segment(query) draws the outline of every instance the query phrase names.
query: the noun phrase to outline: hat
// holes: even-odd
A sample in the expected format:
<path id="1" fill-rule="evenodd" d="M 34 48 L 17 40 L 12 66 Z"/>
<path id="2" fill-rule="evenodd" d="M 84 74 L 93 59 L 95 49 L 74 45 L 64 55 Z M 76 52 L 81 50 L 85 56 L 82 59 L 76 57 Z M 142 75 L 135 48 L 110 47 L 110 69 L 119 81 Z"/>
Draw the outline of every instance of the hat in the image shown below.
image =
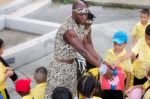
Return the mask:
<path id="1" fill-rule="evenodd" d="M 92 20 L 95 18 L 96 18 L 94 14 L 90 12 L 89 11 L 87 18 L 87 19 Z"/>
<path id="2" fill-rule="evenodd" d="M 20 79 L 16 81 L 15 86 L 16 92 L 29 92 L 30 90 L 30 85 L 31 79 L 27 78 L 28 79 Z"/>
<path id="3" fill-rule="evenodd" d="M 122 44 L 127 42 L 128 41 L 128 37 L 126 33 L 123 31 L 117 31 L 116 33 L 115 31 L 114 37 L 113 35 L 112 41 L 117 43 L 118 44 Z"/>

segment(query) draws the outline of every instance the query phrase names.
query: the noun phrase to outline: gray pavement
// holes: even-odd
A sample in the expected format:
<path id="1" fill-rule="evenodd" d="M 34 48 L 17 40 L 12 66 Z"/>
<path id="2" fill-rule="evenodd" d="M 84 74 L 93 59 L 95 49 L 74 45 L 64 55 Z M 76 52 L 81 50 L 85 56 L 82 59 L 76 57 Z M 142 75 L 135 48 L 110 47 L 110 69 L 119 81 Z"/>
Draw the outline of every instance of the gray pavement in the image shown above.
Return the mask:
<path id="1" fill-rule="evenodd" d="M 150 8 L 150 1 L 148 0 L 84 0 L 87 1 L 93 5 L 106 6 L 110 7 L 114 7 L 129 8 Z"/>
<path id="2" fill-rule="evenodd" d="M 124 20 L 132 18 L 138 17 L 138 10 L 136 9 L 128 9 L 114 8 L 98 6 L 92 6 L 91 5 L 90 10 L 95 14 L 96 18 L 94 22 L 94 23 L 98 24 L 96 23 L 103 23 L 113 21 Z M 58 4 L 50 5 L 51 4 L 47 5 L 30 14 L 29 14 L 24 17 L 35 19 L 47 21 L 59 23 L 62 23 L 65 18 L 69 15 L 71 14 L 71 7 L 73 7 L 69 4 L 64 4 L 66 5 L 62 4 L 63 5 Z"/>
<path id="3" fill-rule="evenodd" d="M 40 36 L 40 35 L 35 34 L 31 33 L 30 33 L 19 31 L 8 29 L 3 29 L 5 30 L 0 31 L 0 38 L 2 38 L 4 40 L 5 44 L 5 49 L 12 47 L 19 44 L 33 39 Z"/>

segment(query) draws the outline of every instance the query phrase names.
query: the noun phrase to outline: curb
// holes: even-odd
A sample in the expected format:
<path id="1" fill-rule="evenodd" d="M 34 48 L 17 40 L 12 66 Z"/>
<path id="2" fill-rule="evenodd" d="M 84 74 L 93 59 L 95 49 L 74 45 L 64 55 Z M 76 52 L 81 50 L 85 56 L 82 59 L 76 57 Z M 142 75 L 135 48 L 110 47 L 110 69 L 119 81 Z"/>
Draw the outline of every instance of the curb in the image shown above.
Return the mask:
<path id="1" fill-rule="evenodd" d="M 104 3 L 104 2 L 97 2 L 97 1 L 86 1 L 89 4 L 93 6 L 103 6 L 104 7 L 128 8 L 128 9 L 142 9 L 142 8 L 147 8 L 147 9 L 150 9 L 150 5 L 143 5 L 141 4 L 141 5 L 137 5 L 137 4 L 123 4 L 123 3 L 114 3 L 114 2 L 110 2 L 109 3 L 107 2 L 107 3 Z M 66 2 L 64 4 L 72 4 L 74 0 L 70 0 L 70 1 Z M 56 3 L 56 2 L 55 3 Z M 63 2 L 62 2 L 63 3 Z"/>
<path id="2" fill-rule="evenodd" d="M 133 9 L 137 9 L 146 8 L 150 9 L 150 6 L 148 5 L 143 5 L 129 4 L 115 3 L 111 2 L 113 3 L 108 3 L 98 2 L 94 1 L 96 2 L 91 1 L 87 1 L 90 5 L 97 6 L 111 7 L 125 8 Z"/>

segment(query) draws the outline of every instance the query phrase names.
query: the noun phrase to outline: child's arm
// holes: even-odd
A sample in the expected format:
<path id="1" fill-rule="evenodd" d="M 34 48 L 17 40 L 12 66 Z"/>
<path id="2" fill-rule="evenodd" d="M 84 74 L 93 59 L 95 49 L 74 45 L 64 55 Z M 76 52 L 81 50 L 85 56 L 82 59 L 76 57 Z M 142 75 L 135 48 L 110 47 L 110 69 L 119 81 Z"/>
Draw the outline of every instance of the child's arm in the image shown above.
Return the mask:
<path id="1" fill-rule="evenodd" d="M 130 72 L 126 72 L 126 79 L 125 86 L 125 90 L 129 88 L 130 81 L 131 77 L 131 73 Z"/>
<path id="2" fill-rule="evenodd" d="M 0 81 L 0 85 L 4 83 L 8 77 L 12 76 L 14 73 L 13 71 L 6 71 L 5 75 L 2 71 L 0 74 L 1 74 Z"/>
<path id="3" fill-rule="evenodd" d="M 130 47 L 132 47 L 136 44 L 137 40 L 137 36 L 135 35 L 133 35 L 132 38 L 132 46 Z"/>
<path id="4" fill-rule="evenodd" d="M 129 95 L 132 91 L 133 90 L 136 88 L 140 88 L 143 89 L 143 85 L 135 85 L 137 86 L 133 86 L 126 90 L 125 93 L 127 95 Z"/>
<path id="5" fill-rule="evenodd" d="M 131 51 L 128 52 L 128 53 L 123 56 L 119 59 L 113 62 L 114 67 L 115 66 L 118 66 L 120 63 L 129 58 L 133 55 L 135 54 Z"/>
<path id="6" fill-rule="evenodd" d="M 1 61 L 4 65 L 5 66 L 7 67 L 5 68 L 10 67 L 11 68 L 9 64 L 7 64 L 7 63 L 0 55 L 0 63 Z M 14 74 L 10 77 L 12 81 L 14 81 L 18 79 L 17 75 L 14 70 Z"/>

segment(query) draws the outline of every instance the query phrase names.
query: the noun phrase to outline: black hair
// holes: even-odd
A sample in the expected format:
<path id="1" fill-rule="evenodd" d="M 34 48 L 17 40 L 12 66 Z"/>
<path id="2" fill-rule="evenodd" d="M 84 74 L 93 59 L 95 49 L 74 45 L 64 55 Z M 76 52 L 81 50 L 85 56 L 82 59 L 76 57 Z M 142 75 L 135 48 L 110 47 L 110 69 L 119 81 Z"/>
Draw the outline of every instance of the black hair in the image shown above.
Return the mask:
<path id="1" fill-rule="evenodd" d="M 72 95 L 69 89 L 64 87 L 56 87 L 53 91 L 52 95 L 52 99 L 73 99 Z"/>
<path id="2" fill-rule="evenodd" d="M 96 86 L 96 82 L 95 78 L 91 75 L 86 75 L 88 76 L 83 76 L 80 78 L 79 78 L 78 82 L 77 89 L 81 94 L 89 98 L 90 98 L 91 95 L 94 90 L 94 89 Z"/>
<path id="3" fill-rule="evenodd" d="M 0 37 L 0 48 L 2 48 L 2 47 L 4 43 L 4 42 Z"/>
<path id="4" fill-rule="evenodd" d="M 149 9 L 141 9 L 140 13 L 147 14 L 149 17 Z"/>
<path id="5" fill-rule="evenodd" d="M 89 11 L 87 18 L 87 19 L 92 20 L 95 18 L 96 18 L 94 14 L 90 12 Z"/>
<path id="6" fill-rule="evenodd" d="M 38 83 L 42 83 L 46 81 L 47 79 L 47 69 L 44 67 L 40 67 L 36 69 L 35 72 L 35 79 Z"/>
<path id="7" fill-rule="evenodd" d="M 146 35 L 150 36 L 150 23 L 146 28 L 145 33 Z"/>

